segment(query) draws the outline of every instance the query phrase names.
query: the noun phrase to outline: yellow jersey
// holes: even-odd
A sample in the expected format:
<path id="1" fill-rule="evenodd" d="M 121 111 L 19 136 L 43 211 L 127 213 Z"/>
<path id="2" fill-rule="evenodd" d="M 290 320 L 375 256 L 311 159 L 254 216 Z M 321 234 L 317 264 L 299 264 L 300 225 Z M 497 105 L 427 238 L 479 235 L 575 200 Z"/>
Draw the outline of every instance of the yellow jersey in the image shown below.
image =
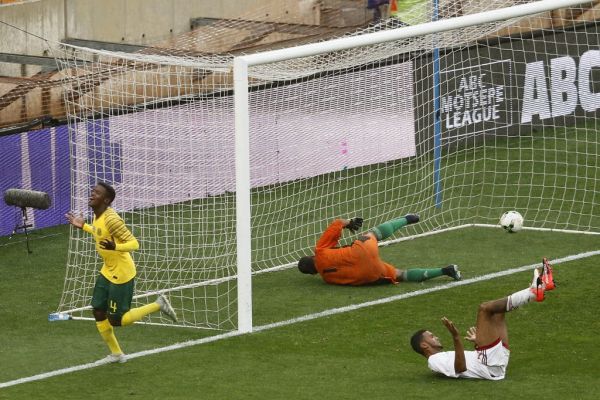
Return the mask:
<path id="1" fill-rule="evenodd" d="M 95 216 L 91 225 L 84 223 L 83 230 L 93 235 L 96 243 L 96 249 L 104 262 L 100 272 L 104 276 L 110 281 L 117 284 L 126 283 L 136 276 L 136 271 L 135 265 L 129 252 L 139 249 L 139 245 L 138 241 L 129 230 L 122 219 L 115 210 L 109 207 L 98 217 Z M 114 241 L 116 245 L 115 250 L 108 250 L 100 248 L 100 242 L 106 239 Z"/>

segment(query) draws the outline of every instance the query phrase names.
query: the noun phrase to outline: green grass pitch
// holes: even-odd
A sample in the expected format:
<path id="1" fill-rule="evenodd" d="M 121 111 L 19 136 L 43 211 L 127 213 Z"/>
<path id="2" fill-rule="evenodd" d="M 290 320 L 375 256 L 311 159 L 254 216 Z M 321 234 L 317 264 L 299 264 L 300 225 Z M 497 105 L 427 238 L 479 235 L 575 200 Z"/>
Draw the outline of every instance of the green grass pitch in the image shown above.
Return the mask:
<path id="1" fill-rule="evenodd" d="M 548 293 L 546 302 L 524 306 L 508 315 L 511 357 L 506 380 L 498 382 L 455 380 L 435 376 L 427 369 L 425 359 L 413 352 L 408 343 L 411 332 L 423 327 L 434 330 L 448 347 L 452 341 L 439 320 L 443 315 L 453 320 L 462 332 L 474 323 L 477 304 L 482 301 L 502 297 L 528 285 L 532 273 L 528 271 L 384 304 L 232 338 L 138 358 L 121 365 L 107 365 L 0 389 L 0 399 L 122 399 L 432 399 L 509 398 L 595 399 L 600 389 L 600 353 L 597 349 L 600 297 L 595 280 L 600 260 L 597 256 L 555 265 L 556 291 Z M 0 324 L 2 331 L 0 383 L 90 362 L 105 356 L 106 350 L 92 321 L 47 322 L 47 315 L 58 305 L 64 277 L 68 240 L 67 228 L 63 226 L 34 232 L 32 246 L 33 254 L 28 255 L 21 237 L 0 238 Z M 458 263 L 467 278 L 540 262 L 543 256 L 553 259 L 598 249 L 598 236 L 524 231 L 510 235 L 499 229 L 469 228 L 382 247 L 382 258 L 400 267 L 419 267 Z M 419 284 L 410 283 L 356 288 L 327 286 L 318 278 L 299 274 L 295 269 L 256 276 L 253 286 L 255 326 L 444 284 L 444 277 Z M 200 338 L 213 333 L 190 329 L 138 325 L 117 330 L 117 337 L 127 354 Z"/>
<path id="2" fill-rule="evenodd" d="M 597 349 L 600 297 L 596 284 L 599 255 L 554 265 L 558 290 L 548 293 L 546 302 L 528 305 L 508 315 L 511 357 L 506 380 L 496 382 L 445 379 L 428 371 L 425 359 L 413 352 L 408 342 L 412 332 L 423 327 L 435 331 L 449 347 L 452 341 L 439 320 L 443 315 L 453 320 L 462 332 L 475 323 L 476 308 L 481 301 L 503 297 L 529 285 L 531 270 L 347 312 L 157 354 L 134 358 L 125 364 L 96 367 L 0 389 L 0 399 L 96 399 L 107 398 L 154 399 L 446 399 L 503 398 L 595 399 L 600 389 L 600 353 Z M 593 120 L 588 126 L 556 130 L 517 139 L 492 138 L 493 146 L 448 154 L 443 172 L 445 202 L 443 214 L 425 215 L 426 223 L 435 226 L 479 222 L 496 223 L 508 200 L 517 209 L 534 210 L 524 216 L 550 228 L 596 230 L 600 223 L 596 183 L 598 134 Z M 47 315 L 59 305 L 67 262 L 68 228 L 61 226 L 32 233 L 33 254 L 27 254 L 22 236 L 0 238 L 0 361 L 0 384 L 92 362 L 108 353 L 92 321 L 47 322 Z M 381 248 L 382 258 L 400 268 L 441 266 L 451 263 L 459 264 L 466 279 L 541 262 L 543 256 L 554 259 L 600 249 L 600 236 L 532 231 L 509 234 L 500 229 L 468 228 L 406 241 Z M 357 287 L 326 286 L 318 277 L 306 276 L 293 269 L 253 277 L 253 323 L 256 327 L 445 284 L 449 279 L 439 278 L 424 283 Z M 330 210 L 332 215 L 344 215 L 353 210 L 363 210 L 368 221 L 372 214 L 395 216 L 398 202 L 431 210 L 430 168 L 414 169 L 410 161 L 389 168 L 403 168 L 402 173 L 389 170 L 393 178 L 370 177 L 378 171 L 366 169 L 351 178 L 340 180 L 336 189 L 319 185 L 323 204 L 346 204 L 347 209 Z M 123 350 L 130 354 L 211 336 L 221 332 L 157 326 L 139 325 L 115 330 Z M 287 247 L 258 256 L 286 262 L 284 255 L 305 251 L 315 238 L 305 236 L 300 240 L 289 238 Z M 282 197 L 265 191 L 254 194 L 256 218 L 264 214 L 261 207 L 283 208 L 272 202 Z M 362 196 L 355 203 L 339 202 L 336 196 L 343 196 L 374 181 L 368 193 L 383 193 L 388 197 Z M 304 207 L 303 219 L 315 220 L 310 211 L 317 208 L 311 197 Z M 417 187 L 413 196 L 385 189 Z M 305 190 L 302 186 L 283 187 L 275 190 Z M 266 229 L 285 232 L 265 222 Z M 254 248 L 266 248 L 255 238 Z M 298 209 L 290 208 L 287 213 L 298 215 Z M 126 222 L 134 219 L 134 215 L 125 215 Z M 289 224 L 286 216 L 278 223 Z M 255 236 L 269 238 L 262 231 Z M 559 226 L 554 221 L 570 221 Z"/>

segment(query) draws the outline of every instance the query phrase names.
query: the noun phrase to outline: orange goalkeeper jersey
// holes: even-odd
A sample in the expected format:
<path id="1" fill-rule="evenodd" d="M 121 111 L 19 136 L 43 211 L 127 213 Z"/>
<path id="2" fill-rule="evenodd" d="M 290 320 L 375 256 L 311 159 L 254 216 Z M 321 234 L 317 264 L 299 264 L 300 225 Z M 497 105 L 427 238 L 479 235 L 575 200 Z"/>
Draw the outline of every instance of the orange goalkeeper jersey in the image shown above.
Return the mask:
<path id="1" fill-rule="evenodd" d="M 325 282 L 332 284 L 349 285 L 362 285 L 371 283 L 381 280 L 387 280 L 396 284 L 396 268 L 382 261 L 379 256 L 377 241 L 373 233 L 368 233 L 353 242 L 351 246 L 337 247 L 344 227 L 344 221 L 339 219 L 331 223 L 317 242 L 315 252 L 315 267 Z"/>

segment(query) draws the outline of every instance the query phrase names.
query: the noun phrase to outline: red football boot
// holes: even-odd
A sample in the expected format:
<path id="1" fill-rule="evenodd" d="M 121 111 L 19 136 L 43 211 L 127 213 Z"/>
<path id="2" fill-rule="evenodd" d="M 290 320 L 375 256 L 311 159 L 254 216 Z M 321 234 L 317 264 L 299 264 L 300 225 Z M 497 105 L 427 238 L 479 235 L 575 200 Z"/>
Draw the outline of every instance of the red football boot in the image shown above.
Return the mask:
<path id="1" fill-rule="evenodd" d="M 545 290 L 545 286 L 541 279 L 539 273 L 539 271 L 536 267 L 534 270 L 534 275 L 531 286 L 530 290 L 535 296 L 535 300 L 536 302 L 540 302 L 544 301 L 545 296 L 544 295 Z"/>
<path id="2" fill-rule="evenodd" d="M 543 264 L 541 277 L 542 281 L 545 286 L 545 290 L 551 290 L 555 289 L 556 286 L 553 277 L 553 272 L 552 267 L 549 263 L 547 259 L 544 256 L 543 260 Z"/>

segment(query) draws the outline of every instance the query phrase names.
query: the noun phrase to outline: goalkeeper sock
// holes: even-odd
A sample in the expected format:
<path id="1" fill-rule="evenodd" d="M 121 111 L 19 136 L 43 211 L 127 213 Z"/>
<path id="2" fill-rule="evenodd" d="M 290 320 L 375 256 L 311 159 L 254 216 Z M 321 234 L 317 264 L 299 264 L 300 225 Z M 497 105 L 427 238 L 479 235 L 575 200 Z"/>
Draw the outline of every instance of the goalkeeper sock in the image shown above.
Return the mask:
<path id="1" fill-rule="evenodd" d="M 388 221 L 373 228 L 370 231 L 374 233 L 378 241 L 384 240 L 389 237 L 397 230 L 407 225 L 408 223 L 407 218 L 403 217 L 394 220 Z"/>
<path id="2" fill-rule="evenodd" d="M 411 269 L 404 271 L 403 276 L 403 281 L 416 282 L 421 282 L 426 280 L 444 275 L 442 268 L 436 268 L 424 269 L 414 268 L 416 269 Z"/>
<path id="3" fill-rule="evenodd" d="M 122 316 L 121 325 L 124 326 L 129 325 L 135 322 L 141 320 L 145 316 L 152 313 L 159 311 L 160 307 L 158 303 L 154 302 L 143 306 L 131 309 Z"/>
<path id="4" fill-rule="evenodd" d="M 122 351 L 114 334 L 114 330 L 108 319 L 101 321 L 97 321 L 96 324 L 98 330 L 102 338 L 108 346 L 112 354 L 122 354 Z"/>

